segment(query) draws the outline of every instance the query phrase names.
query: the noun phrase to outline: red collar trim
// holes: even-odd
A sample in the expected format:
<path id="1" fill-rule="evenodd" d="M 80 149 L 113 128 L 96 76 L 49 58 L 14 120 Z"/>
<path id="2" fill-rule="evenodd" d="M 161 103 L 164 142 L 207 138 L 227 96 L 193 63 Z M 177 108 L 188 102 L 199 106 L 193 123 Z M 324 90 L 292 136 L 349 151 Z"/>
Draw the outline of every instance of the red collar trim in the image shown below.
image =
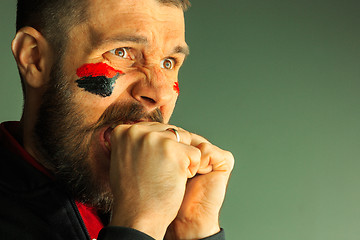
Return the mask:
<path id="1" fill-rule="evenodd" d="M 4 122 L 0 124 L 0 143 L 4 146 L 10 151 L 14 154 L 20 157 L 30 164 L 38 170 L 50 178 L 55 180 L 55 177 L 42 165 L 38 162 L 28 153 L 14 136 L 17 136 L 14 133 L 18 132 L 20 128 L 20 122 Z M 81 203 L 76 201 L 76 204 L 86 227 L 91 238 L 92 239 L 96 239 L 100 231 L 104 226 L 102 222 L 97 213 L 96 209 L 92 207 L 89 207 Z"/>
<path id="2" fill-rule="evenodd" d="M 97 213 L 97 211 L 94 207 L 90 207 L 76 201 L 76 204 L 83 220 L 91 239 L 97 239 L 98 235 L 100 231 L 104 226 L 104 225 L 101 220 Z"/>
<path id="3" fill-rule="evenodd" d="M 9 122 L 4 122 L 0 124 L 0 142 L 8 149 L 14 154 L 17 155 L 26 161 L 38 170 L 44 174 L 54 180 L 54 176 L 50 173 L 51 172 L 47 169 L 32 157 L 15 138 L 13 133 L 17 132 L 20 128 L 20 122 L 15 121 L 11 121 Z"/>

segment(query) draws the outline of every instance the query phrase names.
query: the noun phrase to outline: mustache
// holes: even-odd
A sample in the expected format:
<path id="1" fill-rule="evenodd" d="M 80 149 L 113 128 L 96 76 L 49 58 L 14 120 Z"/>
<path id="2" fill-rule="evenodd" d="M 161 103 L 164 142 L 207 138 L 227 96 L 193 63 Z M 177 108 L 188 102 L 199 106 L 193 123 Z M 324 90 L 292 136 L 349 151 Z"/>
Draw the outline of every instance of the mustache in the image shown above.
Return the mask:
<path id="1" fill-rule="evenodd" d="M 115 103 L 109 106 L 104 112 L 95 124 L 90 127 L 91 130 L 96 130 L 103 127 L 122 124 L 127 123 L 132 123 L 142 121 L 148 121 L 155 122 L 164 123 L 163 117 L 161 112 L 158 107 L 154 111 L 150 112 L 145 111 L 144 107 L 139 103 L 133 103 L 123 104 Z"/>

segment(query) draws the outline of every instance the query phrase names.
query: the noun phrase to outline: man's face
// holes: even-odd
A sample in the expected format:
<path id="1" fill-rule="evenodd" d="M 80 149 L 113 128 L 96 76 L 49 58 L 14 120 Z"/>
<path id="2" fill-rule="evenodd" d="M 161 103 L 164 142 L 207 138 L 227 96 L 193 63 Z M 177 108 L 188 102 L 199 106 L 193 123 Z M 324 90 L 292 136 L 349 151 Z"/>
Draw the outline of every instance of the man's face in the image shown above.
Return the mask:
<path id="1" fill-rule="evenodd" d="M 178 71 L 184 60 L 188 50 L 185 42 L 183 13 L 180 8 L 159 3 L 155 0 L 89 0 L 88 10 L 89 20 L 70 30 L 68 45 L 62 62 L 55 64 L 51 77 L 57 84 L 50 86 L 44 97 L 44 101 L 39 111 L 39 116 L 35 131 L 35 136 L 40 153 L 54 165 L 58 177 L 80 199 L 95 204 L 103 204 L 104 198 L 109 197 L 108 175 L 110 152 L 107 146 L 112 125 L 124 123 L 132 124 L 141 121 L 153 121 L 168 122 L 175 106 L 178 95 Z M 90 195 L 94 195 L 96 199 L 88 199 Z"/>
<path id="2" fill-rule="evenodd" d="M 179 67 L 183 64 L 187 46 L 185 42 L 183 13 L 181 9 L 173 6 L 169 6 L 159 3 L 155 0 L 139 0 L 135 1 L 129 0 L 89 0 L 89 20 L 73 29 L 70 34 L 70 38 L 64 65 L 65 74 L 73 77 L 72 87 L 76 96 L 75 100 L 79 107 L 85 110 L 89 116 L 87 120 L 91 123 L 100 116 L 109 105 L 116 102 L 140 102 L 149 113 L 156 108 L 160 109 L 166 123 L 170 118 L 178 95 L 173 86 L 177 81 Z M 86 88 L 82 88 L 76 80 L 81 79 L 77 71 L 87 63 L 105 63 L 111 67 L 123 73 L 116 81 L 112 93 L 106 97 L 102 97 L 98 94 L 89 94 Z M 89 111 L 91 108 L 91 116 Z"/>

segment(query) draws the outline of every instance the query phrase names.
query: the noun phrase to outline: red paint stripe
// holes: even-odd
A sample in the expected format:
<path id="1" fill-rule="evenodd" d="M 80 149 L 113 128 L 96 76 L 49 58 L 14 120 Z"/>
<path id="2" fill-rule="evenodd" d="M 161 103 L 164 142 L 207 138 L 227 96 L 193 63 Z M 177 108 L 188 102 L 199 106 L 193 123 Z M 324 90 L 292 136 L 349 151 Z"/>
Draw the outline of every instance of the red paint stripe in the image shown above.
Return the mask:
<path id="1" fill-rule="evenodd" d="M 93 77 L 101 76 L 105 76 L 109 78 L 113 78 L 117 73 L 122 74 L 123 74 L 123 72 L 119 70 L 117 70 L 105 63 L 100 62 L 100 63 L 89 64 L 85 64 L 78 69 L 77 70 L 77 75 L 80 77 L 92 76 Z"/>
<path id="2" fill-rule="evenodd" d="M 175 82 L 173 87 L 174 91 L 178 94 L 180 93 L 179 83 L 177 82 Z"/>

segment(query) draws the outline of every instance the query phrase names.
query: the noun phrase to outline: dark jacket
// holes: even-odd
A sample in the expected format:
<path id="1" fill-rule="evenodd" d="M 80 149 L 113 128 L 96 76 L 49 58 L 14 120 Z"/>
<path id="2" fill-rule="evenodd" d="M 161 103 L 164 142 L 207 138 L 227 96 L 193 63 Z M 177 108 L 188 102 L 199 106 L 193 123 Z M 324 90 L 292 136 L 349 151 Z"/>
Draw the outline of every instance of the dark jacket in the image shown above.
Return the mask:
<path id="1" fill-rule="evenodd" d="M 53 180 L 30 163 L 24 160 L 21 154 L 16 153 L 9 142 L 2 129 L 0 129 L 0 240 L 16 240 L 30 240 L 89 240 L 90 238 L 74 200 Z M 105 227 L 101 231 L 97 240 L 128 240 L 132 239 L 141 240 L 149 240 L 154 239 L 143 233 L 133 229 L 121 227 Z M 207 239 L 212 240 L 220 240 L 224 239 L 223 231 Z M 4 129 L 4 123 L 0 126 Z M 106 218 L 104 222 L 106 226 Z"/>

